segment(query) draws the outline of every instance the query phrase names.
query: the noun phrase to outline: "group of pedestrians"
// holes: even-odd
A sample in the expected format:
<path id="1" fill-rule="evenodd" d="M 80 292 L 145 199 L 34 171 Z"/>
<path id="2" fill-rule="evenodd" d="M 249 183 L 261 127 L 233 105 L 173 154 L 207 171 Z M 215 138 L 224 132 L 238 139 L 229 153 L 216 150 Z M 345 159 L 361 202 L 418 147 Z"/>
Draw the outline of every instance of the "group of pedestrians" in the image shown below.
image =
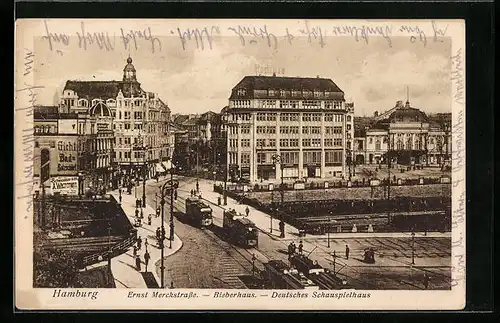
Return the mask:
<path id="1" fill-rule="evenodd" d="M 296 243 L 292 241 L 288 246 L 288 254 L 289 258 L 290 258 L 296 254 L 298 251 L 298 254 L 302 255 L 304 250 L 303 249 L 303 243 L 304 242 L 300 241 L 298 247 L 294 244 Z"/>
<path id="2" fill-rule="evenodd" d="M 136 268 L 137 271 L 141 271 L 141 258 L 139 254 L 140 249 L 141 251 L 142 245 L 142 238 L 138 235 L 136 242 L 133 247 L 133 256 L 135 260 Z M 148 270 L 148 267 L 149 261 L 151 257 L 148 250 L 147 249 L 148 243 L 146 238 L 144 245 L 145 243 L 145 252 L 143 256 L 143 258 L 145 266 L 145 272 L 149 271 Z"/>

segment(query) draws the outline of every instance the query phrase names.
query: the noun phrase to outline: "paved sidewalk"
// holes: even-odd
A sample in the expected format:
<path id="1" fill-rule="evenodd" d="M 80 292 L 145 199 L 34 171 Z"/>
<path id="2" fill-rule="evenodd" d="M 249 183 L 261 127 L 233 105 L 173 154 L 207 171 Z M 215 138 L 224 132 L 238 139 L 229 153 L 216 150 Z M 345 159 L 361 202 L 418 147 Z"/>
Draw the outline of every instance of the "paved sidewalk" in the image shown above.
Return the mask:
<path id="1" fill-rule="evenodd" d="M 142 227 L 137 227 L 137 236 L 142 238 L 142 244 L 141 249 L 136 253 L 140 256 L 141 262 L 141 272 L 137 271 L 133 254 L 133 250 L 131 247 L 127 252 L 111 259 L 111 269 L 115 282 L 116 288 L 148 288 L 142 274 L 145 270 L 144 255 L 146 248 L 145 243 L 148 243 L 147 249 L 151 257 L 148 266 L 148 272 L 152 273 L 159 286 L 161 281 L 156 272 L 155 263 L 161 259 L 161 250 L 158 246 L 156 235 L 156 228 L 161 227 L 161 217 L 155 217 L 155 210 L 147 204 L 143 211 Z M 122 201 L 121 205 L 130 222 L 134 225 L 135 221 L 135 201 L 134 188 L 129 196 L 124 189 L 122 189 Z M 172 248 L 169 248 L 169 239 L 168 241 L 169 230 L 168 223 L 165 223 L 165 228 L 167 240 L 165 240 L 164 257 L 171 255 L 178 251 L 182 246 L 182 242 L 176 234 L 172 242 Z M 116 191 L 109 192 L 119 201 L 119 193 L 117 189 Z M 152 214 L 151 226 L 147 224 L 149 214 Z"/>
<path id="2" fill-rule="evenodd" d="M 255 223 L 258 228 L 275 240 L 286 241 L 290 241 L 300 239 L 299 234 L 299 229 L 289 224 L 285 224 L 285 238 L 279 238 L 279 220 L 274 218 L 271 225 L 271 216 L 250 206 L 248 206 L 250 211 L 248 218 Z M 393 238 L 410 237 L 412 233 L 406 232 L 402 233 L 396 232 L 358 232 L 354 233 L 344 232 L 342 233 L 330 233 L 330 239 L 340 239 L 379 238 Z M 202 198 L 216 206 L 218 197 L 222 195 L 213 191 L 213 182 L 208 182 L 205 180 L 200 180 L 199 182 Z M 233 209 L 240 213 L 244 214 L 247 205 L 238 203 L 239 202 L 227 196 L 227 205 L 218 206 L 224 209 Z M 416 232 L 415 236 L 420 238 L 425 237 L 433 238 L 438 237 L 451 237 L 451 232 L 440 233 L 438 232 L 429 232 L 426 234 L 423 232 Z M 306 235 L 307 240 L 328 240 L 328 234 L 322 235 Z"/>

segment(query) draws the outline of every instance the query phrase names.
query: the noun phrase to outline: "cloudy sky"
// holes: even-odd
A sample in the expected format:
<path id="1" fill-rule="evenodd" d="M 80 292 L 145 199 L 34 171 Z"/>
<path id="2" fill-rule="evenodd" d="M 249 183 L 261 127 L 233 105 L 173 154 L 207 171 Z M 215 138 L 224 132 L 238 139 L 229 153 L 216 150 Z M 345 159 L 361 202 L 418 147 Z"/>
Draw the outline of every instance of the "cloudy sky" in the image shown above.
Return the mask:
<path id="1" fill-rule="evenodd" d="M 211 49 L 200 50 L 190 45 L 184 51 L 177 36 L 161 37 L 161 50 L 154 53 L 144 48 L 126 50 L 121 46 L 115 46 L 114 51 L 104 51 L 94 47 L 85 51 L 78 48 L 76 38 L 60 51 L 55 47 L 51 51 L 46 39 L 38 38 L 35 43 L 36 67 L 36 83 L 45 87 L 38 97 L 39 104 L 53 105 L 66 80 L 121 80 L 126 59 L 130 53 L 137 71 L 137 78 L 145 90 L 158 93 L 164 102 L 168 103 L 173 113 L 198 113 L 210 110 L 218 112 L 227 104 L 231 89 L 246 75 L 256 75 L 255 65 L 284 69 L 285 76 L 320 77 L 331 78 L 345 93 L 347 99 L 354 101 L 356 115 L 371 115 L 375 111 L 381 112 L 392 108 L 397 100 L 406 100 L 406 86 L 410 91 L 410 101 L 412 105 L 426 112 L 451 112 L 450 56 L 452 41 L 436 42 L 428 41 L 426 46 L 417 42 L 412 44 L 407 37 L 392 37 L 392 48 L 385 39 L 372 37 L 368 44 L 346 37 L 326 37 L 324 48 L 314 42 L 310 44 L 305 37 L 295 37 L 293 45 L 280 44 L 277 49 L 272 48 L 264 41 L 243 46 L 238 37 L 222 37 L 215 39 Z"/>

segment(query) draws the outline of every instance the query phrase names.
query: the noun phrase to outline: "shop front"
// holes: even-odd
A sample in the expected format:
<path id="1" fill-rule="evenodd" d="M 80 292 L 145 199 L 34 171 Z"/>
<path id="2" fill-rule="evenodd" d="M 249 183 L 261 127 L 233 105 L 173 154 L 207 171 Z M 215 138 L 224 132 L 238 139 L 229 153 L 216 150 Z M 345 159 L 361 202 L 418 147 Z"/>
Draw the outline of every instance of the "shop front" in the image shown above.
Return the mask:
<path id="1" fill-rule="evenodd" d="M 257 165 L 257 177 L 259 181 L 266 180 L 264 181 L 273 180 L 276 178 L 276 170 L 274 165 L 270 164 L 271 165 L 267 165 L 263 164 L 265 165 Z"/>

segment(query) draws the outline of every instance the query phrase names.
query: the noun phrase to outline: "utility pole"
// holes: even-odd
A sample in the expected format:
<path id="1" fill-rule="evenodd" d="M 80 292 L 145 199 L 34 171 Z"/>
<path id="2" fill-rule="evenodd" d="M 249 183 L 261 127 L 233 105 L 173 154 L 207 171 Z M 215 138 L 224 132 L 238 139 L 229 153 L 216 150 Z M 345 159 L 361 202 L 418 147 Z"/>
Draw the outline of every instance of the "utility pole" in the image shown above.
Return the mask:
<path id="1" fill-rule="evenodd" d="M 172 163 L 170 171 L 171 176 L 170 187 L 170 237 L 169 247 L 171 250 L 172 246 L 172 242 L 174 238 L 174 221 L 173 217 L 174 211 L 174 187 L 173 178 L 174 166 Z"/>
<path id="2" fill-rule="evenodd" d="M 391 151 L 391 136 L 390 131 L 389 129 L 388 136 L 388 143 L 389 147 L 388 152 L 388 177 L 387 196 L 387 200 L 390 200 L 390 196 L 391 180 L 391 176 L 390 172 L 391 168 L 391 158 L 392 160 Z"/>
<path id="3" fill-rule="evenodd" d="M 414 257 L 415 250 L 414 249 L 414 243 L 415 233 L 412 231 L 411 235 L 412 239 L 411 246 L 412 244 L 411 262 L 412 260 L 411 264 L 413 265 L 415 264 Z"/>
<path id="4" fill-rule="evenodd" d="M 161 211 L 161 231 L 159 244 L 161 251 L 161 264 L 160 268 L 161 276 L 161 287 L 163 290 L 164 286 L 164 273 L 165 269 L 164 262 L 164 241 L 165 237 L 164 216 L 164 207 L 165 203 L 164 192 L 164 187 L 163 185 L 160 189 L 161 195 L 161 199 L 160 203 L 162 208 Z"/>
<path id="5" fill-rule="evenodd" d="M 196 184 L 197 190 L 199 187 L 199 173 L 198 175 L 199 167 L 199 138 L 198 136 L 196 143 Z"/>

